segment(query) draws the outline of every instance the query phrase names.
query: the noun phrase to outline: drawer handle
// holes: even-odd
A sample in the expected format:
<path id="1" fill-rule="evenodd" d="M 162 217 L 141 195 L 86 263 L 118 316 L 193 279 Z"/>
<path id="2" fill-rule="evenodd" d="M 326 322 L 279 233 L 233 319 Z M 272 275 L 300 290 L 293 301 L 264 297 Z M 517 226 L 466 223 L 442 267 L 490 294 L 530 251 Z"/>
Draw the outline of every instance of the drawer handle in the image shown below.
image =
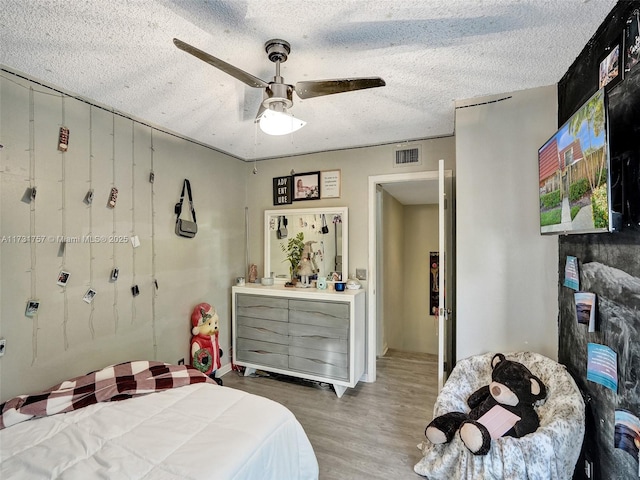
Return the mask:
<path id="1" fill-rule="evenodd" d="M 308 359 L 311 360 L 313 362 L 324 365 L 330 365 L 330 363 L 329 362 L 325 362 L 321 360 L 317 359 Z"/>
<path id="2" fill-rule="evenodd" d="M 264 327 L 253 327 L 257 330 L 261 330 L 259 331 L 270 333 L 277 334 L 279 333 L 275 331 Z"/>

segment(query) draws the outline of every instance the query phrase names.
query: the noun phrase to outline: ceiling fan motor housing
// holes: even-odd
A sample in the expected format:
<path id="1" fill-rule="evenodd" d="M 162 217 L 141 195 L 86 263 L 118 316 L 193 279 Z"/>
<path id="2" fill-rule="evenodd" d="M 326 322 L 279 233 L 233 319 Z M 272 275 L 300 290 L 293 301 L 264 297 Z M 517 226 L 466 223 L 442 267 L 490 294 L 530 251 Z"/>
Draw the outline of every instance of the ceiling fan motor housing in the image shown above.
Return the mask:
<path id="1" fill-rule="evenodd" d="M 265 49 L 268 55 L 269 60 L 273 62 L 284 62 L 286 61 L 291 50 L 290 45 L 287 41 L 280 39 L 273 39 L 265 42 Z"/>
<path id="2" fill-rule="evenodd" d="M 283 81 L 282 77 L 275 77 L 274 79 L 265 90 L 265 98 L 262 103 L 265 108 L 269 108 L 270 104 L 277 102 L 282 103 L 286 108 L 290 108 L 293 104 L 292 96 L 293 90 L 292 86 L 282 83 Z"/>

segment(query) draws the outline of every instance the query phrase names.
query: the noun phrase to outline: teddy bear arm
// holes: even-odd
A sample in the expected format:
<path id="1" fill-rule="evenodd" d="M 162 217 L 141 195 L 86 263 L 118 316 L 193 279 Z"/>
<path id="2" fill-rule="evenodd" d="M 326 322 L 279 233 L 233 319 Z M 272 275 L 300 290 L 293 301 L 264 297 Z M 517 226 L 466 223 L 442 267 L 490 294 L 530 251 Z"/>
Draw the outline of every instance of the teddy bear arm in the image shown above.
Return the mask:
<path id="1" fill-rule="evenodd" d="M 476 408 L 483 403 L 486 399 L 490 397 L 490 393 L 489 386 L 485 385 L 470 395 L 467 400 L 468 405 L 472 410 Z"/>
<path id="2" fill-rule="evenodd" d="M 519 438 L 536 431 L 540 425 L 538 416 L 533 409 L 526 409 L 528 410 L 517 412 L 513 412 L 517 415 L 522 418 L 504 435 L 507 435 Z"/>

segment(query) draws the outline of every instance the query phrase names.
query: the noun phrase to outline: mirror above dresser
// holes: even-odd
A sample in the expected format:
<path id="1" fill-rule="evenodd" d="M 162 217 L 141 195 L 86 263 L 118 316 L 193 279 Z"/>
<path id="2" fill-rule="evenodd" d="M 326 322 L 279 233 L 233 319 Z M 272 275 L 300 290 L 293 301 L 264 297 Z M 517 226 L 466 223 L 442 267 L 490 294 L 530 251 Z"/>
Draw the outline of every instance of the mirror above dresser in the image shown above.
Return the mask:
<path id="1" fill-rule="evenodd" d="M 326 277 L 329 281 L 338 276 L 343 280 L 347 280 L 348 266 L 348 207 L 330 207 L 320 208 L 265 210 L 265 248 L 264 252 L 265 266 L 265 276 L 273 276 L 276 283 L 286 283 L 291 279 L 290 266 L 286 251 L 288 241 L 300 234 L 304 243 L 311 242 L 312 259 L 317 271 L 317 277 Z"/>

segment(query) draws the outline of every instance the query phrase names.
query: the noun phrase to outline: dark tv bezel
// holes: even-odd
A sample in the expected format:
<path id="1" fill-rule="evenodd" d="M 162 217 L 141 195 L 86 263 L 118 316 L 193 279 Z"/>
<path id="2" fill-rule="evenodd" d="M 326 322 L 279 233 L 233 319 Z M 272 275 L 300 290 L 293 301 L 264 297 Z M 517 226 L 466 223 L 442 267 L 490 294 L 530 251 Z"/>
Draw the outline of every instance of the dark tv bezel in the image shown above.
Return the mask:
<path id="1" fill-rule="evenodd" d="M 540 158 L 540 154 L 549 143 L 560 134 L 560 133 L 571 121 L 578 112 L 582 109 L 595 97 L 601 93 L 603 97 L 604 109 L 604 120 L 605 124 L 604 131 L 604 141 L 606 157 L 607 185 L 607 197 L 608 223 L 607 227 L 584 229 L 557 230 L 551 231 L 543 231 L 543 226 L 539 225 L 540 235 L 563 235 L 576 234 L 609 233 L 614 231 L 613 222 L 610 167 L 611 166 L 609 120 L 607 88 L 605 86 L 600 88 L 593 94 L 577 109 L 572 114 L 556 131 L 555 133 L 546 140 L 538 150 L 538 197 L 540 205 L 540 169 L 541 165 Z M 541 217 L 541 211 L 539 206 L 538 217 L 539 224 Z"/>

